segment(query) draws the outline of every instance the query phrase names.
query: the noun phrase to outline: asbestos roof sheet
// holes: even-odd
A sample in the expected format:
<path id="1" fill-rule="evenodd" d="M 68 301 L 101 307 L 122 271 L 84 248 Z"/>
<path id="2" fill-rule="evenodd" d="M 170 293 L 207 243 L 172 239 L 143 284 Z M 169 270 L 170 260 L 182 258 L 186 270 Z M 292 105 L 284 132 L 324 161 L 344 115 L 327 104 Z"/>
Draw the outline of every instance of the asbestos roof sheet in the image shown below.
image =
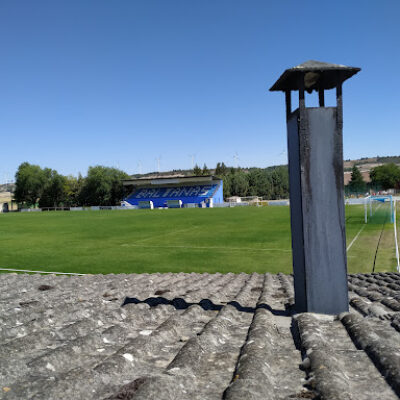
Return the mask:
<path id="1" fill-rule="evenodd" d="M 65 276 L 0 274 L 0 397 L 4 399 L 167 399 L 175 400 L 244 399 L 397 399 L 400 393 L 400 275 L 393 273 L 349 275 L 350 312 L 335 317 L 308 313 L 293 315 L 293 283 L 292 276 L 264 274 L 167 274 Z"/>

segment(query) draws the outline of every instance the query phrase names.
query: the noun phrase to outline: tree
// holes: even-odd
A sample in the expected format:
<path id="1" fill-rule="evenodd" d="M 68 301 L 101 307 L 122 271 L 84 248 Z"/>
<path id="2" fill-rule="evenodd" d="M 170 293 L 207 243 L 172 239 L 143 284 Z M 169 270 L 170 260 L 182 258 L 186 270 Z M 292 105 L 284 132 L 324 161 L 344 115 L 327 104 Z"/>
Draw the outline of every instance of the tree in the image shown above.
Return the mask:
<path id="1" fill-rule="evenodd" d="M 19 166 L 15 176 L 16 183 L 14 195 L 15 201 L 20 204 L 24 204 L 28 206 L 34 206 L 38 201 L 41 196 L 46 180 L 46 176 L 40 166 L 36 165 L 29 164 L 28 162 L 24 162 Z"/>
<path id="2" fill-rule="evenodd" d="M 288 170 L 287 166 L 277 166 L 275 167 L 269 167 L 265 169 L 255 168 L 250 169 L 248 172 L 238 168 L 234 168 L 226 169 L 226 174 L 222 176 L 223 182 L 224 199 L 231 196 L 256 196 L 265 197 L 269 199 L 289 198 L 289 183 Z"/>
<path id="3" fill-rule="evenodd" d="M 102 166 L 96 166 L 92 167 L 89 167 L 87 176 L 85 180 L 81 191 L 80 192 L 79 200 L 81 204 L 93 206 L 96 205 L 115 205 L 123 199 L 124 191 L 122 180 L 128 178 L 127 174 L 119 169 Z"/>
<path id="4" fill-rule="evenodd" d="M 232 194 L 232 182 L 231 175 L 227 174 L 222 177 L 223 181 L 223 197 L 226 198 L 230 197 Z"/>
<path id="5" fill-rule="evenodd" d="M 209 175 L 210 173 L 210 172 L 207 167 L 205 163 L 204 163 L 202 171 L 202 175 Z"/>
<path id="6" fill-rule="evenodd" d="M 372 185 L 376 186 L 380 186 L 382 189 L 386 190 L 392 188 L 400 188 L 400 167 L 393 163 L 382 165 L 371 169 L 370 174 Z"/>
<path id="7" fill-rule="evenodd" d="M 272 190 L 271 191 L 272 185 L 271 180 L 268 173 L 264 170 L 257 168 L 253 168 L 247 176 L 249 183 L 249 195 L 254 196 L 258 196 L 262 197 L 271 198 Z"/>
<path id="8" fill-rule="evenodd" d="M 40 196 L 39 203 L 39 207 L 56 207 L 61 205 L 65 200 L 65 189 L 66 177 L 57 173 L 57 171 L 46 168 L 43 172 L 45 179 L 44 185 Z"/>
<path id="9" fill-rule="evenodd" d="M 221 170 L 221 166 L 220 162 L 218 162 L 215 169 L 215 175 L 218 176 L 222 176 Z"/>
<path id="10" fill-rule="evenodd" d="M 276 199 L 287 198 L 289 195 L 289 181 L 288 170 L 287 166 L 276 166 L 278 167 L 273 167 L 266 170 L 270 172 L 271 188 L 271 199 Z"/>
<path id="11" fill-rule="evenodd" d="M 119 170 L 115 170 L 112 177 L 111 182 L 110 199 L 110 203 L 108 204 L 115 205 L 120 205 L 120 203 L 123 199 L 127 193 L 126 194 L 126 189 L 121 181 L 130 177 L 124 172 Z"/>
<path id="12" fill-rule="evenodd" d="M 215 171 L 215 175 L 221 177 L 226 175 L 228 170 L 227 169 L 226 165 L 223 162 L 221 163 L 218 162 Z"/>
<path id="13" fill-rule="evenodd" d="M 82 189 L 84 183 L 84 179 L 80 173 L 77 178 L 71 175 L 65 177 L 64 187 L 65 197 L 65 204 L 69 206 L 77 206 L 81 205 L 80 198 L 80 193 Z"/>
<path id="14" fill-rule="evenodd" d="M 366 188 L 366 184 L 363 178 L 359 169 L 356 165 L 353 165 L 352 171 L 351 173 L 351 177 L 350 181 L 348 185 L 351 192 L 356 193 L 360 193 L 365 192 Z"/>
<path id="15" fill-rule="evenodd" d="M 200 167 L 196 164 L 194 167 L 193 171 L 193 175 L 197 176 L 201 176 L 202 175 L 202 171 Z"/>
<path id="16" fill-rule="evenodd" d="M 231 179 L 232 194 L 238 196 L 243 197 L 247 195 L 249 187 L 249 183 L 248 181 L 245 173 L 241 171 L 239 171 L 233 175 Z"/>

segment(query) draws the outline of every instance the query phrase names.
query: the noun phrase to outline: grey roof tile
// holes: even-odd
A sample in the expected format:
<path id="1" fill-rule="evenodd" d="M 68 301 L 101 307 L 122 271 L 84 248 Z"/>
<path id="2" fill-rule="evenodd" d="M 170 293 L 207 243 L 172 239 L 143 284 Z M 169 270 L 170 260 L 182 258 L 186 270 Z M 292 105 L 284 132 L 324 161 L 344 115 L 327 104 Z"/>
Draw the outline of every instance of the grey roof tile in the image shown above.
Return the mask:
<path id="1" fill-rule="evenodd" d="M 281 274 L 167 274 L 119 275 L 90 275 L 78 277 L 0 274 L 0 397 L 6 399 L 202 399 L 286 399 L 316 398 L 333 399 L 397 399 L 400 394 L 400 275 L 393 273 L 349 275 L 350 312 L 336 317 L 307 313 L 292 315 L 294 300 L 293 277 Z"/>

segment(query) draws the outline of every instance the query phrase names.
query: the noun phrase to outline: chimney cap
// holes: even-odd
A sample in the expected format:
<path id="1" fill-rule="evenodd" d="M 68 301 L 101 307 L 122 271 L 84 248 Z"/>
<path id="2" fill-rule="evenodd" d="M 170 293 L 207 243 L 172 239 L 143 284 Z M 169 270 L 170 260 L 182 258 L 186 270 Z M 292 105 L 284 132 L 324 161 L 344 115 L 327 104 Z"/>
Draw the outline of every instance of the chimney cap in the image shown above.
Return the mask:
<path id="1" fill-rule="evenodd" d="M 304 89 L 310 93 L 314 90 L 326 89 L 330 89 L 334 88 L 352 76 L 359 72 L 361 68 L 323 62 L 313 60 L 309 60 L 299 65 L 286 70 L 284 72 L 270 89 L 270 91 L 283 91 L 300 90 L 299 82 L 303 76 L 304 82 Z"/>

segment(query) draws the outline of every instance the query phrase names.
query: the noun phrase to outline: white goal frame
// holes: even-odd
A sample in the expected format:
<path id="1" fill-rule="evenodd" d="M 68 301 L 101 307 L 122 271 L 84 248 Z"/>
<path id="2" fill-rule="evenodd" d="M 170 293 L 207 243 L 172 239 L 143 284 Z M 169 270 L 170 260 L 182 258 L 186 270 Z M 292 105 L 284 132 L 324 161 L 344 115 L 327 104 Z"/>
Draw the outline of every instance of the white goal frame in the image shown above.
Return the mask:
<path id="1" fill-rule="evenodd" d="M 397 262 L 396 268 L 397 272 L 400 272 L 400 258 L 398 240 L 397 234 L 396 211 L 396 200 L 390 195 L 384 195 L 380 196 L 370 196 L 366 197 L 364 203 L 364 207 L 365 223 L 368 223 L 368 213 L 371 218 L 373 214 L 372 205 L 374 200 L 383 202 L 390 201 L 391 211 L 390 209 L 391 217 L 391 223 L 393 223 L 394 229 L 395 253 L 396 251 L 396 264 Z"/>
<path id="2" fill-rule="evenodd" d="M 365 223 L 368 223 L 369 218 L 371 218 L 373 214 L 373 211 L 372 206 L 374 201 L 383 203 L 390 202 L 390 211 L 391 223 L 395 223 L 394 206 L 394 201 L 392 195 L 373 195 L 375 196 L 369 195 L 371 196 L 367 196 L 364 200 L 364 215 Z M 369 207 L 369 211 L 368 213 L 368 209 Z"/>
<path id="3" fill-rule="evenodd" d="M 400 272 L 400 268 L 399 251 L 397 235 L 396 212 L 396 198 L 394 201 L 394 233 L 395 243 L 396 255 L 397 267 L 396 265 L 397 272 Z"/>

